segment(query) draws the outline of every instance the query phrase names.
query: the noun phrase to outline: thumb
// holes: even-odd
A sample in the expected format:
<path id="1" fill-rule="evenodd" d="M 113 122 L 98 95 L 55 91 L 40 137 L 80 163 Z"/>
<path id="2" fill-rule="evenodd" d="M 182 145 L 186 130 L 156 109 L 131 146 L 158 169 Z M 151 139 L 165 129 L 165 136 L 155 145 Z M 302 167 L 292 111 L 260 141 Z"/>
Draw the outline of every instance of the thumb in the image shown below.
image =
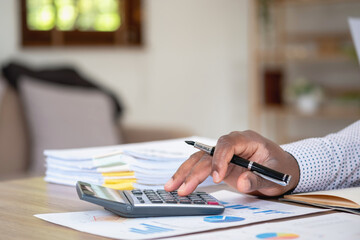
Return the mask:
<path id="1" fill-rule="evenodd" d="M 264 179 L 257 175 L 249 171 L 246 171 L 239 176 L 237 183 L 237 188 L 240 192 L 247 193 L 253 192 L 261 189 L 266 188 L 273 186 L 273 183 Z"/>

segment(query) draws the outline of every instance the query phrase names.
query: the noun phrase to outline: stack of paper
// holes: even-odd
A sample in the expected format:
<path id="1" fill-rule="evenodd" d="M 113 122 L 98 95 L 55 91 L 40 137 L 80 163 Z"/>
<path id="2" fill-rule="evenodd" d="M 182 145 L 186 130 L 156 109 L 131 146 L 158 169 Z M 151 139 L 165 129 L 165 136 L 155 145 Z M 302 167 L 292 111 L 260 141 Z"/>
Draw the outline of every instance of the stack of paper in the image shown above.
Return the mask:
<path id="1" fill-rule="evenodd" d="M 217 142 L 211 139 L 196 137 L 191 137 L 186 139 L 180 139 L 113 146 L 91 148 L 56 150 L 45 150 L 46 164 L 47 169 L 45 180 L 49 182 L 70 185 L 75 185 L 77 181 L 83 181 L 117 189 L 150 188 L 161 188 L 171 177 L 182 163 L 193 153 L 198 150 L 184 143 L 184 140 L 190 140 L 202 142 L 213 146 Z M 202 185 L 207 185 L 212 184 L 212 179 L 207 179 Z"/>

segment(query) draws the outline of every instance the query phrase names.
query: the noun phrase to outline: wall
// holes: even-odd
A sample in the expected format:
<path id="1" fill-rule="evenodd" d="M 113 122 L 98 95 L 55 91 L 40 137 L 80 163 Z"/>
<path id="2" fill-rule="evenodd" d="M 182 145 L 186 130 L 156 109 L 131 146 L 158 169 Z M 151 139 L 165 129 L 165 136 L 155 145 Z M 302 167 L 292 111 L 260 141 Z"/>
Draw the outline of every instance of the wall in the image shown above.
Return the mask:
<path id="1" fill-rule="evenodd" d="M 202 136 L 217 137 L 234 129 L 242 130 L 248 127 L 247 45 L 247 36 L 248 0 L 229 0 L 225 1 L 215 0 L 178 0 L 174 1 L 156 0 L 144 1 L 145 22 L 144 26 L 145 46 L 141 48 L 34 48 L 24 49 L 20 47 L 19 18 L 18 1 L 0 0 L 0 28 L 2 32 L 0 40 L 0 63 L 3 64 L 11 58 L 29 62 L 36 66 L 60 64 L 72 64 L 101 84 L 110 88 L 119 96 L 126 106 L 125 122 L 144 125 L 185 127 Z"/>

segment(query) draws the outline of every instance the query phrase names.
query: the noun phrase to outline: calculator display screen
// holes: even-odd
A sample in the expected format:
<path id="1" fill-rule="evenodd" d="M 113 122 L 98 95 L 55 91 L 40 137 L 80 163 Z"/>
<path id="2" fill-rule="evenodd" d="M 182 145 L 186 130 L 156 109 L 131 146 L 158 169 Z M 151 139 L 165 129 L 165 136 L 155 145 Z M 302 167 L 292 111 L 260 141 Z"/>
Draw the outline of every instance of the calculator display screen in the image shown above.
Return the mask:
<path id="1" fill-rule="evenodd" d="M 117 190 L 116 190 L 95 185 L 91 185 L 91 190 L 88 189 L 89 191 L 93 193 L 96 197 L 108 200 L 110 200 L 122 203 L 126 203 Z M 88 186 L 87 188 L 89 188 Z"/>

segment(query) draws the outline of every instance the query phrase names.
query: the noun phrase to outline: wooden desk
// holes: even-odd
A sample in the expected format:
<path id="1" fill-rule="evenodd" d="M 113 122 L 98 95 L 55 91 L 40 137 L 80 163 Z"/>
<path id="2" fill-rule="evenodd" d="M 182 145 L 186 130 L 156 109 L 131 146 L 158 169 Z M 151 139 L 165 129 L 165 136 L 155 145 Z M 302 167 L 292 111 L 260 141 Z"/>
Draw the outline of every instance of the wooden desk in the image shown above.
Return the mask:
<path id="1" fill-rule="evenodd" d="M 83 211 L 101 209 L 101 207 L 79 200 L 75 188 L 73 187 L 47 183 L 41 178 L 26 179 L 0 182 L 0 229 L 1 239 L 11 240 L 28 239 L 46 240 L 61 239 L 109 239 L 77 231 L 72 229 L 60 226 L 44 221 L 33 216 L 35 214 L 62 212 Z M 232 190 L 227 185 L 219 185 L 203 188 L 202 189 L 210 192 L 221 189 Z M 318 215 L 327 213 L 316 213 Z M 273 221 L 284 221 L 282 219 Z"/>
<path id="2" fill-rule="evenodd" d="M 0 227 L 1 239 L 40 239 L 48 240 L 59 239 L 108 239 L 62 227 L 44 221 L 33 216 L 35 214 L 60 212 L 81 211 L 101 209 L 101 207 L 79 200 L 75 188 L 71 187 L 47 183 L 41 178 L 26 179 L 0 182 Z"/>
<path id="3" fill-rule="evenodd" d="M 18 180 L 0 182 L 0 239 L 5 239 L 9 240 L 14 239 L 18 240 L 25 239 L 49 240 L 58 239 L 109 239 L 81 232 L 69 228 L 63 227 L 44 221 L 33 216 L 35 214 L 62 212 L 66 212 L 94 210 L 103 208 L 86 202 L 79 199 L 74 187 L 47 183 L 41 178 L 31 178 Z M 210 192 L 219 189 L 215 186 L 204 188 L 203 189 Z M 222 185 L 221 189 L 231 190 L 226 185 Z"/>

